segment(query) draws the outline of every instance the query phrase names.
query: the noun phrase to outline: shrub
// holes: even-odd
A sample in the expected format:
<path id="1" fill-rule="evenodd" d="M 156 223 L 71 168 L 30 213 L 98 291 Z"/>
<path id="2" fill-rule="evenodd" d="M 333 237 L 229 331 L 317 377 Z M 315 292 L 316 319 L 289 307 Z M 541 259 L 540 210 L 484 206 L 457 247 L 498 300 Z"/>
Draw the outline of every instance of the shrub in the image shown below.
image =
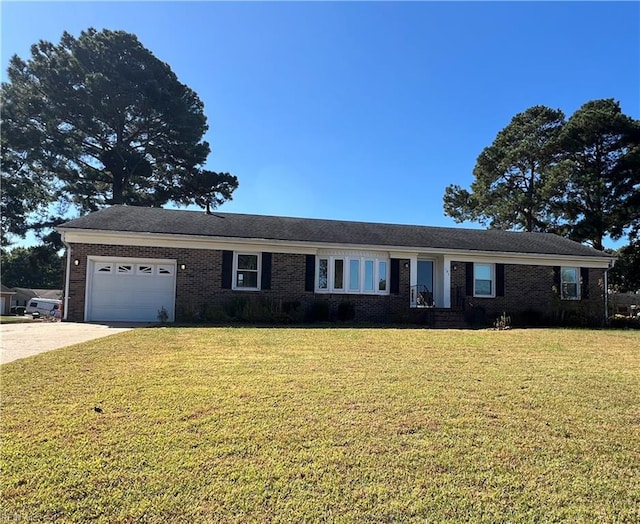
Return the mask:
<path id="1" fill-rule="evenodd" d="M 511 328 L 511 317 L 506 315 L 506 312 L 503 312 L 494 322 L 494 328 L 497 330 L 506 330 Z"/>
<path id="2" fill-rule="evenodd" d="M 321 300 L 317 300 L 311 304 L 308 313 L 307 319 L 311 322 L 325 322 L 329 321 L 330 317 L 330 306 L 328 301 Z"/>
<path id="3" fill-rule="evenodd" d="M 355 306 L 352 302 L 348 301 L 344 301 L 338 305 L 337 314 L 339 320 L 343 322 L 353 320 L 355 317 Z"/>

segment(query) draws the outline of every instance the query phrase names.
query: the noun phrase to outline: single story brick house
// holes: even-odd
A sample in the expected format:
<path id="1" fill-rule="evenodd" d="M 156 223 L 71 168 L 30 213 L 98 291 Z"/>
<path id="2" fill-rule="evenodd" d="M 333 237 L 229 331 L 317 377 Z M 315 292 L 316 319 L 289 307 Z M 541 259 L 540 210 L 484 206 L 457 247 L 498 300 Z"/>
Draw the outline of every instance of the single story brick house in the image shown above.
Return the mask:
<path id="1" fill-rule="evenodd" d="M 224 307 L 234 300 L 266 300 L 307 310 L 322 302 L 333 312 L 347 301 L 358 319 L 375 322 L 415 321 L 437 327 L 456 326 L 481 314 L 488 319 L 501 313 L 546 318 L 570 315 L 598 325 L 605 320 L 607 271 L 613 261 L 612 257 L 576 242 L 550 234 L 386 224 L 225 213 L 212 213 L 116 205 L 64 223 L 58 227 L 67 249 L 64 301 L 64 319 L 72 321 L 135 321 L 146 322 L 197 319 L 208 309 Z"/>

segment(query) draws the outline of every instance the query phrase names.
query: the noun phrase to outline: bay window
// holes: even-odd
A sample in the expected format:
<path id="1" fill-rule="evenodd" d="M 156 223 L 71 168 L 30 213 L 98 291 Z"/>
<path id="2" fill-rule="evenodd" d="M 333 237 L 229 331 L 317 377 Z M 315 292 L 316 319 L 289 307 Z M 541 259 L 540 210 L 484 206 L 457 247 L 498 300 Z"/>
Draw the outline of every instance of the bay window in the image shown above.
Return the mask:
<path id="1" fill-rule="evenodd" d="M 389 278 L 388 271 L 389 266 L 388 259 L 380 256 L 360 254 L 337 254 L 317 257 L 316 272 L 316 292 L 324 292 L 354 294 L 389 294 L 387 282 Z"/>

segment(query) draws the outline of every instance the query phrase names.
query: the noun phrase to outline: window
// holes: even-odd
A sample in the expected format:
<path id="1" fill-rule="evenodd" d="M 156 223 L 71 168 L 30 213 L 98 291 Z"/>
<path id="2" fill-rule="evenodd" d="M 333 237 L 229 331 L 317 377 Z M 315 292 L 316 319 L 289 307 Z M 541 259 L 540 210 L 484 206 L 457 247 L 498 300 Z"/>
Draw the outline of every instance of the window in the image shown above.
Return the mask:
<path id="1" fill-rule="evenodd" d="M 350 262 L 349 291 L 358 291 L 360 286 L 360 259 L 351 259 Z"/>
<path id="2" fill-rule="evenodd" d="M 387 261 L 379 261 L 378 280 L 378 291 L 386 291 L 387 287 Z"/>
<path id="3" fill-rule="evenodd" d="M 234 289 L 242 289 L 255 290 L 259 289 L 258 283 L 259 281 L 259 258 L 258 254 L 251 254 L 235 253 Z"/>
<path id="4" fill-rule="evenodd" d="M 474 263 L 474 296 L 479 297 L 495 297 L 494 274 L 494 264 L 482 264 Z"/>
<path id="5" fill-rule="evenodd" d="M 153 266 L 149 265 L 139 264 L 137 266 L 137 273 L 140 274 L 149 275 L 153 273 Z"/>
<path id="6" fill-rule="evenodd" d="M 110 263 L 96 263 L 95 266 L 95 272 L 104 273 L 111 273 L 112 269 L 112 264 Z"/>
<path id="7" fill-rule="evenodd" d="M 344 259 L 334 259 L 334 281 L 333 288 L 338 290 L 342 290 L 344 286 L 343 282 L 344 282 Z"/>
<path id="8" fill-rule="evenodd" d="M 365 292 L 373 292 L 374 288 L 374 260 L 365 260 L 365 264 L 364 289 Z"/>
<path id="9" fill-rule="evenodd" d="M 561 278 L 561 298 L 564 300 L 580 300 L 580 274 L 578 268 L 571 268 L 563 267 L 560 272 Z"/>
<path id="10" fill-rule="evenodd" d="M 358 294 L 388 294 L 389 263 L 388 259 L 372 256 L 336 255 L 318 257 L 316 267 L 316 292 L 324 292 Z"/>
<path id="11" fill-rule="evenodd" d="M 319 261 L 318 285 L 318 288 L 325 291 L 328 287 L 328 259 L 322 257 Z"/>
<path id="12" fill-rule="evenodd" d="M 133 265 L 123 264 L 119 264 L 117 267 L 117 273 L 122 274 L 131 274 L 133 271 Z"/>
<path id="13" fill-rule="evenodd" d="M 159 265 L 158 264 L 157 269 L 159 275 L 172 275 L 173 273 L 173 266 L 167 265 Z"/>

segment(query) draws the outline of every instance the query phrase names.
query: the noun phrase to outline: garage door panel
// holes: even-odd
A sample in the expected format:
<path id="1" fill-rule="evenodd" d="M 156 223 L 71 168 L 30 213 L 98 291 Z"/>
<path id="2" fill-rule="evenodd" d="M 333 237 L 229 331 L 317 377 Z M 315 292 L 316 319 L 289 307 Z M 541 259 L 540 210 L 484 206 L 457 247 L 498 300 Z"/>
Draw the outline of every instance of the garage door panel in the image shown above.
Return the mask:
<path id="1" fill-rule="evenodd" d="M 94 263 L 93 270 L 89 277 L 91 281 L 89 286 L 87 320 L 102 321 L 125 321 L 158 322 L 158 311 L 163 308 L 168 312 L 170 322 L 174 319 L 175 289 L 175 262 L 144 260 L 131 261 L 115 259 L 111 261 L 100 260 Z"/>

